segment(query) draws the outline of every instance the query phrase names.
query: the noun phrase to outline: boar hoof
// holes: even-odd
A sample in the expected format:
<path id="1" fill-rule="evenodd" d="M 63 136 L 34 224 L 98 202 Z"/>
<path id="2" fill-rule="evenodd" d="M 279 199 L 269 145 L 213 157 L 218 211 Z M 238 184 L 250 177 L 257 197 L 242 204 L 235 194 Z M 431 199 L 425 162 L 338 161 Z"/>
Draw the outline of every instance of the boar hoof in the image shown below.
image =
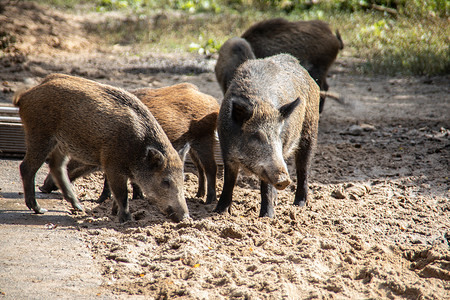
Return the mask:
<path id="1" fill-rule="evenodd" d="M 41 186 L 40 185 L 39 189 L 41 192 L 46 193 L 51 193 L 53 191 L 59 189 L 55 186 L 49 186 L 45 184 Z"/>
<path id="2" fill-rule="evenodd" d="M 97 198 L 97 203 L 102 203 L 106 200 L 111 197 L 111 193 L 109 189 L 109 188 L 110 187 L 105 187 L 102 192 L 98 199 Z M 106 184 L 104 185 L 106 186 Z"/>
<path id="3" fill-rule="evenodd" d="M 38 205 L 37 207 L 33 208 L 35 214 L 43 214 L 47 212 L 49 210 L 42 208 Z"/>
<path id="4" fill-rule="evenodd" d="M 124 222 L 130 221 L 132 220 L 131 215 L 129 212 L 125 213 L 126 212 L 122 213 L 119 217 L 119 222 L 122 223 L 126 223 Z"/>
<path id="5" fill-rule="evenodd" d="M 96 202 L 98 203 L 102 203 L 108 199 L 109 197 L 109 196 L 102 194 L 101 194 L 97 200 Z"/>
<path id="6" fill-rule="evenodd" d="M 298 201 L 294 201 L 293 205 L 297 206 L 302 207 L 306 206 L 306 202 L 307 204 L 306 200 L 300 200 Z"/>
<path id="7" fill-rule="evenodd" d="M 217 200 L 218 199 L 214 196 L 209 196 L 208 198 L 207 196 L 206 203 L 207 204 L 212 204 L 216 202 Z"/>
<path id="8" fill-rule="evenodd" d="M 274 217 L 274 213 L 273 210 L 271 211 L 267 211 L 265 212 L 261 211 L 259 217 L 265 217 L 272 218 Z"/>
<path id="9" fill-rule="evenodd" d="M 27 207 L 31 210 L 34 210 L 35 214 L 43 214 L 48 211 L 47 210 L 43 208 L 42 209 L 38 203 L 37 203 L 35 199 L 34 200 L 30 199 L 31 200 L 26 199 L 26 203 Z"/>
<path id="10" fill-rule="evenodd" d="M 83 211 L 83 208 L 80 202 L 76 201 L 78 202 L 73 202 L 72 205 L 73 209 L 79 211 Z"/>
<path id="11" fill-rule="evenodd" d="M 199 190 L 196 195 L 195 197 L 198 198 L 203 198 L 205 196 L 205 192 L 203 191 L 201 191 Z"/>
<path id="12" fill-rule="evenodd" d="M 230 212 L 230 208 L 229 206 L 223 207 L 222 207 L 218 205 L 217 205 L 213 212 L 221 214 L 225 213 L 226 211 Z"/>

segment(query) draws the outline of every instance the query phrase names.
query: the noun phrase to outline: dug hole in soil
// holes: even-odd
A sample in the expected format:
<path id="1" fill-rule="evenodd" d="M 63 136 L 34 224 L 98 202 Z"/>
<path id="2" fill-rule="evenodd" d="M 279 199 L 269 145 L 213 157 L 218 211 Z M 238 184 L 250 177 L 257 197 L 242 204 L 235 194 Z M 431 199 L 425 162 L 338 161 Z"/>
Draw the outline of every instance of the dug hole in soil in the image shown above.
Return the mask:
<path id="1" fill-rule="evenodd" d="M 187 201 L 192 219 L 176 224 L 166 219 L 155 206 L 145 200 L 132 200 L 129 206 L 134 220 L 122 225 L 111 213 L 111 199 L 99 205 L 96 201 L 102 189 L 103 177 L 99 172 L 77 180 L 73 187 L 86 209 L 86 213 L 74 214 L 59 192 L 48 194 L 37 193 L 41 206 L 52 209 L 50 213 L 39 217 L 39 221 L 29 222 L 31 213 L 26 211 L 17 167 L 20 161 L 2 160 L 0 200 L 0 233 L 9 230 L 10 236 L 0 235 L 0 249 L 14 249 L 14 231 L 21 240 L 35 228 L 48 234 L 34 237 L 50 260 L 76 259 L 66 253 L 81 247 L 87 252 L 85 275 L 90 286 L 81 297 L 133 298 L 141 295 L 146 298 L 169 299 L 384 299 L 450 299 L 450 204 L 449 200 L 450 130 L 450 77 L 404 77 L 364 76 L 352 73 L 353 59 L 344 48 L 331 70 L 329 80 L 330 90 L 344 96 L 345 105 L 328 99 L 321 117 L 317 148 L 311 167 L 309 205 L 303 208 L 292 206 L 296 182 L 279 194 L 274 219 L 259 218 L 260 198 L 258 179 L 248 174 L 241 173 L 234 194 L 231 214 L 212 214 L 214 205 L 204 205 L 204 199 L 195 198 L 197 182 L 194 168 L 187 166 L 185 177 Z M 25 84 L 34 85 L 52 71 L 76 75 L 128 89 L 143 87 L 159 87 L 185 82 L 196 84 L 200 90 L 221 100 L 222 96 L 213 72 L 215 60 L 191 54 L 168 54 L 148 53 L 138 56 L 130 55 L 128 46 L 101 47 L 83 30 L 96 14 L 82 16 L 53 11 L 29 2 L 6 6 L 0 16 L 1 30 L 16 38 L 0 59 L 0 99 L 3 105 L 10 105 L 13 93 Z M 7 274 L 0 272 L 0 298 L 21 295 L 26 299 L 25 287 L 8 285 Z M 23 274 L 35 280 L 43 292 L 57 289 L 44 276 Z M 61 285 L 83 286 L 82 277 L 63 277 Z M 77 247 L 56 247 L 55 239 L 62 243 L 74 243 Z M 222 172 L 218 173 L 217 195 L 222 191 Z M 46 170 L 44 165 L 35 184 L 40 186 Z M 25 267 L 34 260 L 23 257 Z M 60 295 L 71 299 L 71 290 Z M 44 242 L 50 236 L 53 242 Z"/>

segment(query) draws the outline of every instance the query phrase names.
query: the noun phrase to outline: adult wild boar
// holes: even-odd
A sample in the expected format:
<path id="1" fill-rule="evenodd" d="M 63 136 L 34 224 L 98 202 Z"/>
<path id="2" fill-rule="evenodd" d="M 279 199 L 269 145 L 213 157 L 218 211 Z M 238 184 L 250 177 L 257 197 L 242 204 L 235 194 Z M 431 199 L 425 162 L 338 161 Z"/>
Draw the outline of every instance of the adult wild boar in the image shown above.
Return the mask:
<path id="1" fill-rule="evenodd" d="M 235 70 L 244 62 L 249 59 L 255 59 L 255 56 L 251 48 L 251 47 L 245 39 L 237 37 L 233 37 L 228 40 L 220 47 L 218 59 L 215 68 L 215 75 L 224 95 L 230 83 L 233 78 Z"/>
<path id="2" fill-rule="evenodd" d="M 186 83 L 183 83 L 157 89 L 147 88 L 138 89 L 130 92 L 139 98 L 150 110 L 152 114 L 159 123 L 175 149 L 180 151 L 187 143 L 191 147 L 189 152 L 193 162 L 198 171 L 199 183 L 196 197 L 203 197 L 205 193 L 205 172 L 207 181 L 207 193 L 206 203 L 210 204 L 216 201 L 216 181 L 217 167 L 214 156 L 214 150 L 215 134 L 219 105 L 215 98 L 199 91 L 196 85 Z M 71 160 L 68 165 L 69 179 L 72 181 L 79 177 L 96 170 L 96 169 Z M 49 173 L 42 187 L 40 187 L 41 191 L 48 192 L 57 189 Z M 110 196 L 108 186 L 106 183 L 102 194 L 99 199 L 100 203 Z M 135 185 L 133 185 L 133 198 L 139 195 Z"/>
<path id="3" fill-rule="evenodd" d="M 317 83 L 322 91 L 328 91 L 329 87 L 326 80 L 327 73 L 330 67 L 335 60 L 339 51 L 344 47 L 340 34 L 337 30 L 334 36 L 328 24 L 319 20 L 291 22 L 281 18 L 276 18 L 256 23 L 241 35 L 251 46 L 255 56 L 258 58 L 263 58 L 282 53 L 287 53 L 292 55 L 298 59 L 304 68 L 306 68 L 310 75 Z M 320 107 L 319 111 L 322 112 L 325 101 L 325 94 L 322 94 L 320 102 Z"/>
<path id="4" fill-rule="evenodd" d="M 277 195 L 277 191 L 286 188 L 291 182 L 286 162 L 291 155 L 295 155 L 295 159 L 297 179 L 297 188 L 294 201 L 294 205 L 302 206 L 306 205 L 308 188 L 307 182 L 308 168 L 317 136 L 319 115 L 319 87 L 293 56 L 286 54 L 282 54 L 263 59 L 248 60 L 238 68 L 224 98 L 219 112 L 218 125 L 218 131 L 224 164 L 224 184 L 221 196 L 215 209 L 216 213 L 228 210 L 232 202 L 232 193 L 240 167 L 250 171 L 258 176 L 261 181 L 261 205 L 260 216 L 272 217 L 274 213 L 273 206 Z"/>
<path id="5" fill-rule="evenodd" d="M 123 90 L 86 79 L 60 74 L 53 74 L 46 77 L 42 83 L 21 94 L 15 96 L 13 102 L 19 109 L 19 113 L 23 123 L 27 149 L 25 157 L 20 166 L 26 205 L 37 213 L 43 213 L 47 210 L 40 207 L 36 200 L 34 182 L 36 173 L 47 157 L 51 174 L 62 191 L 64 198 L 70 202 L 74 209 L 82 210 L 82 206 L 74 194 L 70 185 L 66 167 L 69 156 L 87 165 L 100 166 L 106 174 L 118 208 L 120 223 L 131 219 L 128 202 L 127 180 L 130 179 L 141 187 L 147 196 L 155 200 L 160 209 L 172 219 L 178 221 L 189 216 L 183 189 L 183 166 L 182 161 L 159 125 L 146 106 L 133 95 Z"/>

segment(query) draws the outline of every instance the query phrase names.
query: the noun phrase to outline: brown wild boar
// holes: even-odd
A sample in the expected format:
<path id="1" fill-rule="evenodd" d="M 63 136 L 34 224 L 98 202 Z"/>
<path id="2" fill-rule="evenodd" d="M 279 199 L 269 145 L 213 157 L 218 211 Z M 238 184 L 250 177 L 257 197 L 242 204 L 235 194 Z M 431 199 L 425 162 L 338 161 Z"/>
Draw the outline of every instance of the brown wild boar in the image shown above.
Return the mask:
<path id="1" fill-rule="evenodd" d="M 205 193 L 205 172 L 207 181 L 207 194 L 206 203 L 210 204 L 216 201 L 216 181 L 217 167 L 214 156 L 214 148 L 215 134 L 219 105 L 215 98 L 199 91 L 196 85 L 186 83 L 183 83 L 157 89 L 145 88 L 130 91 L 136 96 L 147 106 L 166 134 L 176 150 L 181 150 L 187 144 L 191 145 L 189 153 L 198 171 L 199 183 L 196 197 L 203 197 Z M 68 164 L 69 179 L 72 181 L 79 177 L 96 170 L 72 160 Z M 50 192 L 58 188 L 53 183 L 50 173 L 40 189 L 44 192 Z M 109 195 L 109 189 L 106 183 L 99 201 L 104 201 Z M 139 193 L 133 184 L 133 198 L 138 197 Z"/>
<path id="2" fill-rule="evenodd" d="M 191 148 L 189 153 L 193 162 L 197 168 L 199 176 L 199 185 L 196 197 L 202 197 L 205 195 L 205 173 L 207 181 L 207 198 L 206 203 L 210 204 L 216 201 L 216 181 L 217 167 L 214 156 L 215 131 L 217 126 L 217 119 L 220 106 L 215 98 L 199 91 L 195 85 L 187 83 L 183 83 L 156 89 L 145 88 L 132 91 L 151 111 L 169 138 L 176 150 L 179 149 L 188 142 Z"/>
<path id="3" fill-rule="evenodd" d="M 215 68 L 215 75 L 224 95 L 230 83 L 233 78 L 235 70 L 244 62 L 249 59 L 255 59 L 255 56 L 252 51 L 251 47 L 246 40 L 238 37 L 233 37 L 226 41 L 221 47 L 219 51 L 219 56 Z"/>
<path id="4" fill-rule="evenodd" d="M 37 213 L 43 213 L 47 210 L 40 207 L 36 200 L 34 182 L 36 173 L 47 158 L 52 176 L 62 191 L 64 198 L 70 202 L 74 209 L 82 210 L 82 206 L 74 194 L 70 185 L 66 166 L 69 156 L 89 166 L 101 166 L 107 177 L 118 208 L 119 221 L 123 222 L 131 219 L 128 202 L 127 180 L 130 179 L 141 187 L 146 195 L 155 201 L 159 208 L 173 220 L 178 221 L 189 216 L 183 189 L 183 163 L 160 126 L 145 105 L 135 96 L 121 89 L 82 78 L 59 74 L 53 74 L 46 77 L 41 84 L 15 96 L 13 102 L 18 107 L 24 128 L 27 151 L 20 168 L 24 189 L 25 201 L 29 209 L 33 209 Z"/>
<path id="5" fill-rule="evenodd" d="M 276 18 L 256 23 L 241 35 L 251 46 L 255 56 L 258 58 L 263 58 L 282 53 L 287 53 L 292 55 L 298 59 L 303 67 L 308 71 L 310 75 L 317 83 L 322 91 L 328 91 L 329 87 L 326 80 L 327 73 L 330 67 L 335 60 L 339 51 L 344 47 L 340 34 L 337 30 L 334 36 L 328 24 L 319 20 L 291 22 L 281 18 Z M 320 112 L 322 112 L 325 101 L 325 94 L 322 94 L 320 104 Z"/>
<path id="6" fill-rule="evenodd" d="M 291 155 L 295 155 L 295 159 L 297 179 L 297 188 L 293 205 L 306 206 L 308 188 L 307 181 L 308 169 L 317 137 L 319 114 L 319 87 L 304 68 L 300 66 L 296 58 L 286 53 L 262 59 L 248 60 L 238 68 L 220 107 L 217 127 L 224 164 L 224 187 L 215 211 L 221 213 L 229 209 L 232 202 L 232 195 L 239 169 L 244 168 L 258 176 L 261 181 L 261 205 L 260 216 L 272 217 L 274 213 L 273 206 L 277 196 L 277 191 L 286 188 L 291 182 L 286 162 Z"/>

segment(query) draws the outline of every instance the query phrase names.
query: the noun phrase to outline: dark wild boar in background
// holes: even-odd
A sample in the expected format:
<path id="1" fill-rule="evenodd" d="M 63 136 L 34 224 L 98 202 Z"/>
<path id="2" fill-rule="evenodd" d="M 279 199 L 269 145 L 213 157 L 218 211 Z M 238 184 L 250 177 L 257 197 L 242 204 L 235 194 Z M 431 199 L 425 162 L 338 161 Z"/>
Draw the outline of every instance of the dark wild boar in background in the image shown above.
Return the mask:
<path id="1" fill-rule="evenodd" d="M 215 98 L 199 91 L 196 85 L 186 83 L 183 83 L 157 89 L 145 88 L 130 91 L 136 96 L 147 106 L 166 134 L 175 149 L 180 152 L 187 143 L 191 147 L 189 153 L 194 164 L 198 171 L 199 184 L 196 196 L 200 198 L 205 196 L 205 173 L 207 181 L 206 203 L 210 204 L 216 201 L 216 181 L 217 167 L 214 156 L 215 131 L 217 124 L 217 118 L 220 106 Z M 79 177 L 99 169 L 84 165 L 72 159 L 67 166 L 70 181 L 73 181 Z M 48 193 L 57 189 L 49 173 L 42 187 L 40 187 L 41 191 Z M 104 189 L 98 201 L 102 202 L 111 195 L 106 182 Z M 137 186 L 133 184 L 133 198 L 139 197 L 140 193 Z"/>
<path id="2" fill-rule="evenodd" d="M 255 59 L 255 55 L 252 51 L 251 47 L 246 40 L 238 37 L 233 37 L 226 41 L 220 48 L 219 53 L 218 59 L 215 68 L 215 75 L 223 93 L 225 94 L 237 68 L 244 62 L 249 59 Z"/>
<path id="3" fill-rule="evenodd" d="M 263 58 L 278 54 L 285 53 L 291 54 L 299 60 L 301 65 L 305 68 L 323 91 L 328 91 L 329 87 L 326 80 L 327 73 L 330 67 L 335 60 L 339 51 L 345 47 L 338 30 L 334 36 L 328 24 L 319 20 L 291 22 L 281 18 L 276 18 L 256 23 L 241 35 L 251 46 L 254 54 L 258 58 Z M 325 94 L 321 94 L 320 107 L 319 111 L 322 112 L 325 101 Z"/>
<path id="4" fill-rule="evenodd" d="M 127 180 L 130 179 L 142 188 L 147 197 L 153 199 L 162 211 L 176 222 L 189 216 L 183 189 L 183 165 L 180 157 L 159 125 L 146 106 L 135 96 L 123 90 L 85 79 L 61 74 L 53 74 L 46 77 L 41 84 L 15 96 L 13 102 L 18 107 L 24 128 L 27 151 L 20 168 L 24 189 L 25 201 L 29 209 L 33 209 L 37 213 L 43 213 L 47 210 L 40 207 L 36 200 L 34 182 L 36 173 L 47 158 L 52 177 L 61 189 L 65 199 L 71 203 L 74 209 L 82 210 L 82 206 L 74 194 L 69 181 L 66 165 L 70 156 L 86 165 L 101 166 L 107 177 L 118 208 L 119 221 L 123 222 L 131 219 L 128 202 Z"/>
<path id="5" fill-rule="evenodd" d="M 221 196 L 215 210 L 220 213 L 229 209 L 232 202 L 232 195 L 240 167 L 246 169 L 258 176 L 261 182 L 261 205 L 260 216 L 272 217 L 274 213 L 274 205 L 277 195 L 277 189 L 285 189 L 291 182 L 286 162 L 291 155 L 295 155 L 295 159 L 297 179 L 297 188 L 293 205 L 306 206 L 308 190 L 307 179 L 309 163 L 311 159 L 317 136 L 319 115 L 319 87 L 304 68 L 300 66 L 297 60 L 293 56 L 286 54 L 281 54 L 263 59 L 248 60 L 238 68 L 224 98 L 219 112 L 218 125 L 218 131 L 224 164 L 224 184 Z"/>

